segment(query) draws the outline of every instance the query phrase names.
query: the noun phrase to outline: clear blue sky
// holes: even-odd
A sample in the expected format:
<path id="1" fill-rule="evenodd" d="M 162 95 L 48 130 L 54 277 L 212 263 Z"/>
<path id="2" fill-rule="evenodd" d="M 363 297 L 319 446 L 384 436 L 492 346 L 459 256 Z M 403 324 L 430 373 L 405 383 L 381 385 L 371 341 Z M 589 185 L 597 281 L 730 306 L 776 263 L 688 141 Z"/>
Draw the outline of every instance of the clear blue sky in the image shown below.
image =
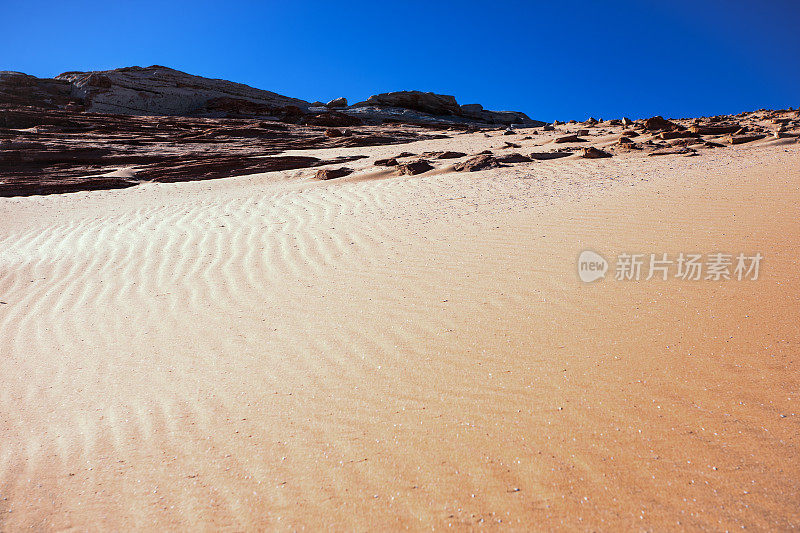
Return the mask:
<path id="1" fill-rule="evenodd" d="M 521 110 L 541 120 L 595 117 L 691 116 L 800 105 L 800 0 L 737 0 L 599 1 L 494 2 L 376 1 L 247 2 L 235 0 L 212 2 L 17 1 L 1 0 L 0 70 L 16 70 L 47 78 L 68 70 L 100 70 L 126 66 L 159 64 L 200 75 L 227 79 L 307 100 L 325 100 L 344 95 L 353 103 L 381 91 L 416 89 L 456 95 L 459 103 L 482 103 L 486 108 Z"/>

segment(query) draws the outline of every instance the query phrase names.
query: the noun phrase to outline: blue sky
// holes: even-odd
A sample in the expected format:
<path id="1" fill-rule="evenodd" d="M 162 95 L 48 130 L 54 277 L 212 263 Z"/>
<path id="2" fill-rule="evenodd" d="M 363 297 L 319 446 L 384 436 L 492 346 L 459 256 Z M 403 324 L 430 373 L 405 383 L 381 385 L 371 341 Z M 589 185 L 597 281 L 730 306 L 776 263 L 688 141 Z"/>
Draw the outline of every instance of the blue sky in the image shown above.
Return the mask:
<path id="1" fill-rule="evenodd" d="M 68 70 L 99 70 L 126 66 L 159 64 L 205 76 L 227 79 L 307 100 L 326 100 L 345 95 L 352 103 L 383 91 L 415 89 L 455 95 L 460 103 L 482 103 L 486 108 L 521 110 L 541 120 L 595 117 L 694 116 L 800 105 L 800 0 L 593 1 L 495 2 L 460 1 L 282 2 L 154 2 L 0 1 L 3 20 L 0 36 L 0 70 L 16 70 L 47 78 Z"/>

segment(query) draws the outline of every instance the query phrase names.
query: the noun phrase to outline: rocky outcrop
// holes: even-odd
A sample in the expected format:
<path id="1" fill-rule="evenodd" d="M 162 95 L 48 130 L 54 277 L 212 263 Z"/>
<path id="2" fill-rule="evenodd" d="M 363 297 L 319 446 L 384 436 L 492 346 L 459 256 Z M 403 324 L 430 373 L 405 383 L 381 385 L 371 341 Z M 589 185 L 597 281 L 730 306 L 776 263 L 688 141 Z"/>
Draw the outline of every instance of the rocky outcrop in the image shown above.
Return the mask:
<path id="1" fill-rule="evenodd" d="M 535 152 L 530 154 L 530 158 L 533 160 L 548 160 L 557 159 L 570 156 L 572 153 L 568 151 L 555 151 L 551 152 Z"/>
<path id="2" fill-rule="evenodd" d="M 517 163 L 529 162 L 533 160 L 532 159 L 519 153 L 513 152 L 515 153 L 504 154 L 496 157 L 496 161 L 503 163 L 510 163 L 508 164 Z"/>
<path id="3" fill-rule="evenodd" d="M 462 171 L 471 172 L 494 168 L 500 166 L 496 158 L 490 154 L 481 154 L 471 158 L 464 162 L 456 164 L 453 168 L 457 171 Z"/>
<path id="4" fill-rule="evenodd" d="M 454 97 L 450 95 L 443 95 L 430 92 L 410 91 L 399 91 L 374 95 L 365 101 L 357 103 L 349 107 L 347 111 L 380 120 L 382 115 L 388 115 L 383 120 L 390 120 L 392 115 L 412 117 L 418 122 L 423 122 L 432 118 L 436 119 L 440 122 L 459 123 L 465 124 L 469 123 L 498 124 L 504 125 L 519 124 L 533 127 L 544 125 L 544 122 L 531 120 L 525 113 L 510 111 L 487 111 L 479 104 L 459 105 Z M 393 112 L 391 110 L 401 110 L 406 113 Z"/>
<path id="5" fill-rule="evenodd" d="M 427 161 L 423 159 L 418 160 L 409 162 L 397 165 L 398 172 L 402 175 L 415 175 L 423 173 L 433 169 L 434 167 Z"/>
<path id="6" fill-rule="evenodd" d="M 663 130 L 672 131 L 684 128 L 675 123 L 660 116 L 655 116 L 650 118 L 649 118 L 644 121 L 644 128 L 649 131 L 658 131 Z"/>
<path id="7" fill-rule="evenodd" d="M 338 111 L 330 111 L 321 113 L 304 115 L 299 121 L 303 124 L 321 126 L 340 127 L 361 125 L 363 123 L 361 119 Z"/>
<path id="8" fill-rule="evenodd" d="M 287 150 L 384 145 L 441 137 L 417 129 L 393 127 L 367 127 L 353 131 L 349 136 L 327 137 L 324 129 L 270 121 L 173 117 L 157 117 L 99 114 L 26 107 L 11 108 L 0 106 L 0 196 L 47 194 L 86 190 L 129 187 L 144 181 L 183 181 L 209 179 L 264 172 L 314 167 L 355 160 L 364 156 L 322 159 L 318 157 L 280 154 Z"/>
<path id="9" fill-rule="evenodd" d="M 228 109 L 235 102 L 242 108 L 252 105 L 253 115 L 273 116 L 288 106 L 294 106 L 304 111 L 310 104 L 305 101 L 254 88 L 243 84 L 193 75 L 162 66 L 130 67 L 106 71 L 88 72 L 65 72 L 55 79 L 72 84 L 71 96 L 83 101 L 88 111 L 104 113 L 143 115 L 226 117 Z"/>
<path id="10" fill-rule="evenodd" d="M 562 136 L 557 137 L 552 141 L 555 143 L 567 143 L 586 142 L 585 140 L 580 138 L 577 134 L 569 134 Z"/>
<path id="11" fill-rule="evenodd" d="M 80 102 L 71 96 L 72 88 L 71 83 L 61 80 L 43 79 L 18 72 L 8 71 L 0 71 L 0 104 L 20 106 L 33 106 L 53 109 L 65 107 L 70 104 L 76 104 Z"/>
<path id="12" fill-rule="evenodd" d="M 394 107 L 412 110 L 433 115 L 460 115 L 461 108 L 454 97 L 449 95 L 441 95 L 430 92 L 412 91 L 399 91 L 379 94 L 371 96 L 365 101 L 354 104 L 354 107 L 364 107 L 368 106 L 381 107 Z"/>
<path id="13" fill-rule="evenodd" d="M 353 172 L 353 170 L 349 168 L 345 167 L 333 169 L 321 169 L 316 172 L 316 179 L 321 180 L 326 180 L 335 179 L 347 176 Z"/>
<path id="14" fill-rule="evenodd" d="M 266 118 L 292 123 L 332 126 L 395 123 L 440 127 L 462 126 L 466 128 L 488 125 L 542 125 L 521 112 L 487 111 L 479 104 L 459 105 L 453 96 L 417 91 L 403 91 L 377 94 L 348 108 L 347 98 L 339 97 L 325 104 L 318 102 L 312 103 L 225 80 L 207 78 L 156 65 L 147 67 L 136 66 L 104 71 L 66 72 L 53 79 L 42 79 L 16 72 L 0 72 L 0 104 L 33 106 L 54 109 L 86 110 L 90 112 L 150 116 L 187 116 L 217 118 Z"/>
<path id="15" fill-rule="evenodd" d="M 581 155 L 582 158 L 593 159 L 613 157 L 611 156 L 613 155 L 600 149 L 592 146 L 583 149 Z"/>
<path id="16" fill-rule="evenodd" d="M 328 102 L 325 106 L 331 108 L 343 108 L 348 106 L 348 100 L 344 97 L 339 97 Z"/>

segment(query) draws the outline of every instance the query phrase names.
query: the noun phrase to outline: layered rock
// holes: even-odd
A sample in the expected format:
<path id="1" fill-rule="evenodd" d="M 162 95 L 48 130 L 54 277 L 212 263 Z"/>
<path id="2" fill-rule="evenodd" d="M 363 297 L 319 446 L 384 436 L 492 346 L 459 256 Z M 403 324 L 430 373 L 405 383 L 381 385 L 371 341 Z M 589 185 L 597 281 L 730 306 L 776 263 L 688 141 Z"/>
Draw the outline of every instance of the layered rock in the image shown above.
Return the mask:
<path id="1" fill-rule="evenodd" d="M 28 107 L 9 108 L 0 106 L 0 197 L 128 187 L 144 181 L 187 181 L 320 166 L 357 159 L 364 156 L 324 159 L 318 157 L 280 154 L 287 150 L 385 145 L 441 136 L 409 128 L 385 127 L 363 127 L 347 136 L 329 137 L 322 128 L 267 121 L 173 117 L 153 117 L 86 113 Z"/>
<path id="2" fill-rule="evenodd" d="M 267 118 L 286 122 L 334 126 L 393 123 L 410 124 L 439 127 L 524 124 L 529 125 L 543 125 L 520 112 L 488 111 L 479 104 L 459 105 L 454 96 L 416 91 L 403 91 L 377 94 L 364 101 L 348 107 L 346 98 L 341 97 L 324 104 L 320 102 L 311 103 L 238 83 L 192 75 L 166 67 L 154 65 L 147 67 L 136 66 L 104 71 L 66 72 L 53 79 L 43 79 L 15 72 L 0 72 L 0 105 L 20 105 L 63 109 L 68 107 L 99 113 L 151 116 L 188 116 L 218 118 Z"/>
<path id="3" fill-rule="evenodd" d="M 43 79 L 18 72 L 10 71 L 0 71 L 0 104 L 20 106 L 33 106 L 53 109 L 64 107 L 77 101 L 72 97 L 72 86 L 68 81 L 49 79 Z"/>
<path id="4" fill-rule="evenodd" d="M 284 110 L 289 106 L 294 106 L 301 110 L 306 110 L 310 104 L 305 101 L 254 88 L 243 84 L 193 75 L 162 66 L 130 67 L 98 72 L 67 72 L 57 76 L 56 80 L 68 82 L 72 86 L 71 95 L 83 101 L 87 111 L 106 113 L 139 115 L 196 116 L 224 117 L 232 107 L 247 110 L 247 114 L 271 116 Z"/>
<path id="5" fill-rule="evenodd" d="M 531 120 L 525 113 L 512 111 L 487 111 L 479 104 L 459 105 L 454 96 L 418 91 L 397 91 L 370 96 L 367 100 L 353 105 L 347 111 L 361 115 L 370 119 L 404 119 L 408 121 L 421 122 L 432 119 L 447 123 L 475 123 L 509 125 L 518 124 L 529 126 L 543 126 L 544 122 Z"/>

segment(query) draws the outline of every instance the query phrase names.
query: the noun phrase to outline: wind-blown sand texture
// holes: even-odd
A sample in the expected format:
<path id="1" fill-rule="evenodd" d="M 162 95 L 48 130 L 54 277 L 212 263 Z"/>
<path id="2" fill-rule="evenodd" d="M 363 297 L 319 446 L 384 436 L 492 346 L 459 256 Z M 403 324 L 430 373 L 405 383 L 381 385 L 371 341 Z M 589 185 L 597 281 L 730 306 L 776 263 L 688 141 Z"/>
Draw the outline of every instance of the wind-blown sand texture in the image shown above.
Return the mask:
<path id="1" fill-rule="evenodd" d="M 472 173 L 454 173 L 443 167 L 417 177 L 368 166 L 402 151 L 457 150 L 473 154 L 509 138 L 477 133 L 398 146 L 304 151 L 311 156 L 368 154 L 350 176 L 320 183 L 309 169 L 202 182 L 144 184 L 130 189 L 0 199 L 0 530 L 120 529 L 339 530 L 510 527 L 543 530 L 786 529 L 800 527 L 798 372 L 800 269 L 800 147 L 792 138 L 705 151 L 699 156 L 625 157 L 539 161 Z M 758 281 L 658 281 L 581 283 L 575 259 L 587 247 L 611 258 L 622 252 L 761 252 L 765 257 Z"/>

